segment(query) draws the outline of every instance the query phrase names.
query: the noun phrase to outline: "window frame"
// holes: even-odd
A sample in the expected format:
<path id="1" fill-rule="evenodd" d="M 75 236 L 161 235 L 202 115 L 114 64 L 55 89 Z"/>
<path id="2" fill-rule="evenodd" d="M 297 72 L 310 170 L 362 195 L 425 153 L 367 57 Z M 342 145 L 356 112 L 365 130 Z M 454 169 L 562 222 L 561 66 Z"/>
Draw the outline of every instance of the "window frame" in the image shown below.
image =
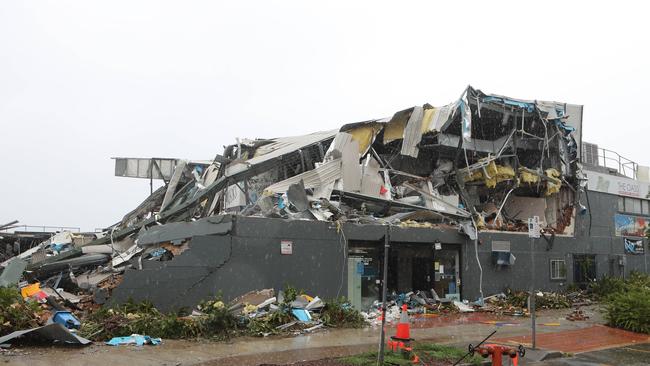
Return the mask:
<path id="1" fill-rule="evenodd" d="M 567 269 L 566 260 L 564 259 L 558 258 L 554 258 L 549 260 L 549 267 L 550 280 L 557 281 L 566 280 L 567 278 Z M 558 275 L 560 276 L 555 276 L 554 269 L 554 263 L 561 263 L 560 267 L 558 269 Z M 562 275 L 562 265 L 564 269 L 564 273 Z"/>
<path id="2" fill-rule="evenodd" d="M 617 203 L 617 212 L 626 214 L 646 216 L 650 216 L 650 201 L 645 199 L 619 195 Z M 634 206 L 638 205 L 638 207 Z"/>

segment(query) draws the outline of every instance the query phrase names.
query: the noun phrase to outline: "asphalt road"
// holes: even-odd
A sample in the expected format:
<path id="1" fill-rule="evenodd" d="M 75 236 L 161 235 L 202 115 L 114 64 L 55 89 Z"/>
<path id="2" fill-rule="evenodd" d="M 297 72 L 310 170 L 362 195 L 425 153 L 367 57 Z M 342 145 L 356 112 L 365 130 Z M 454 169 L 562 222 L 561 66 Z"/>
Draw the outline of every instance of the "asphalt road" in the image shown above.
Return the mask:
<path id="1" fill-rule="evenodd" d="M 601 365 L 624 366 L 633 366 L 650 365 L 650 342 L 644 344 L 640 344 L 604 350 L 583 353 L 570 357 L 531 364 L 528 365 L 551 366 L 590 366 Z"/>

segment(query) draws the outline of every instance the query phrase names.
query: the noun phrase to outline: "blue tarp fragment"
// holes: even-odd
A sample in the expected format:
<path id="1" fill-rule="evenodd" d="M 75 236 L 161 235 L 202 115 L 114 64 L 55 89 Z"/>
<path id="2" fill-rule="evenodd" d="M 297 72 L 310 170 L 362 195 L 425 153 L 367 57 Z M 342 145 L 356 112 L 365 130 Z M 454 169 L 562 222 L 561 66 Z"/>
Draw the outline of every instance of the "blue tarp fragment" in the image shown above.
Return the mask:
<path id="1" fill-rule="evenodd" d="M 510 99 L 501 97 L 493 96 L 486 96 L 482 98 L 482 102 L 485 103 L 493 102 L 500 103 L 511 106 L 514 106 L 519 108 L 524 109 L 531 114 L 535 109 L 535 103 L 529 103 Z"/>
<path id="2" fill-rule="evenodd" d="M 307 310 L 303 309 L 294 309 L 296 308 L 292 309 L 292 313 L 299 321 L 304 322 L 308 322 L 312 320 L 310 313 Z"/>
<path id="3" fill-rule="evenodd" d="M 150 336 L 146 336 L 135 334 L 130 335 L 132 336 L 120 337 L 115 337 L 105 343 L 108 345 L 112 345 L 113 346 L 134 344 L 138 346 L 141 346 L 146 344 L 155 345 L 162 343 L 161 338 L 151 338 Z"/>

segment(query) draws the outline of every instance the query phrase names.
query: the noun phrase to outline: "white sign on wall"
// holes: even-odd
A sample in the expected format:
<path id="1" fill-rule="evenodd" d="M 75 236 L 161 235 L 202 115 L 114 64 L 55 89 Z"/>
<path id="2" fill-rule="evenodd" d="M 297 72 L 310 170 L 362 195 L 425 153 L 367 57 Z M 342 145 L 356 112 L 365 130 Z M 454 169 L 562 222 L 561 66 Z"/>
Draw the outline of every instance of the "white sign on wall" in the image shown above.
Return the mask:
<path id="1" fill-rule="evenodd" d="M 281 240 L 281 254 L 284 255 L 291 255 L 292 253 L 292 248 L 293 242 L 289 240 Z"/>
<path id="2" fill-rule="evenodd" d="M 650 190 L 650 184 L 625 177 L 621 177 L 602 173 L 585 170 L 584 172 L 588 180 L 588 185 L 587 187 L 589 190 L 618 195 L 641 198 L 647 198 Z"/>
<path id="3" fill-rule="evenodd" d="M 528 236 L 531 238 L 539 238 L 540 236 L 540 230 L 539 217 L 535 216 L 531 218 L 528 218 Z"/>

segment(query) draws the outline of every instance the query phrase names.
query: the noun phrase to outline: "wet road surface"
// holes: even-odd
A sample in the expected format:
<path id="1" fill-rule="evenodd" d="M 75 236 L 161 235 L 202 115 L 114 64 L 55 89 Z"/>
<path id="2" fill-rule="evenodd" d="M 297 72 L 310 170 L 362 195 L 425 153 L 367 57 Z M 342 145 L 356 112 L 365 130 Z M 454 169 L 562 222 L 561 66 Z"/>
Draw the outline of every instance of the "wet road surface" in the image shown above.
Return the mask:
<path id="1" fill-rule="evenodd" d="M 633 345 L 591 352 L 582 353 L 573 357 L 569 357 L 555 360 L 531 364 L 537 366 L 597 366 L 601 365 L 622 366 L 645 366 L 650 365 L 650 343 Z"/>

